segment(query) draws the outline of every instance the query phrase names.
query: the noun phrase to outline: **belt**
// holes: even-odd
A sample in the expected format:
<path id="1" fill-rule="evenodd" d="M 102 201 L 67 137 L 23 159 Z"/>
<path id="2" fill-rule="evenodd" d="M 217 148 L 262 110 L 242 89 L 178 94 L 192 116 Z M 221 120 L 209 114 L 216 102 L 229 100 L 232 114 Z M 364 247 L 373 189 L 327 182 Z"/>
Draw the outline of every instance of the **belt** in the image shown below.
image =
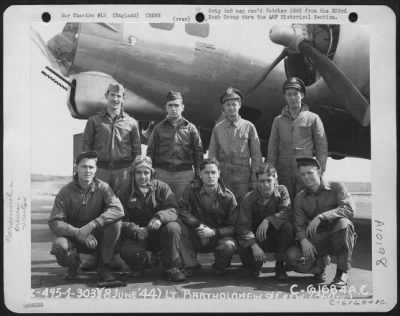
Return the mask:
<path id="1" fill-rule="evenodd" d="M 227 157 L 227 158 L 220 161 L 222 165 L 223 164 L 239 165 L 244 166 L 250 166 L 250 158 L 239 158 Z"/>
<path id="2" fill-rule="evenodd" d="M 111 162 L 98 162 L 97 165 L 100 168 L 113 170 L 126 168 L 131 166 L 132 162 L 130 161 L 113 161 Z"/>
<path id="3" fill-rule="evenodd" d="M 193 170 L 193 168 L 191 164 L 182 164 L 178 165 L 168 164 L 160 164 L 155 166 L 155 168 L 157 168 L 169 171 L 176 171 L 174 172 L 182 171 L 186 171 Z"/>

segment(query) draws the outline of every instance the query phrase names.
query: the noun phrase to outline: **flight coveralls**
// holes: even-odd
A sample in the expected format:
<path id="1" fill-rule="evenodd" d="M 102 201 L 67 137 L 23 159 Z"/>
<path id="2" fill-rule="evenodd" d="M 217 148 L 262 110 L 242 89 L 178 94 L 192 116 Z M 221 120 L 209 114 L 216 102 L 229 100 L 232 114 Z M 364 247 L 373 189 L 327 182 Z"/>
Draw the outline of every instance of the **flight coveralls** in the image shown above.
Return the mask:
<path id="1" fill-rule="evenodd" d="M 121 203 L 108 184 L 95 178 L 87 191 L 80 187 L 76 174 L 73 181 L 64 186 L 56 196 L 54 204 L 48 223 L 50 229 L 56 238 L 52 245 L 51 253 L 55 255 L 59 265 L 66 267 L 77 267 L 79 264 L 79 257 L 78 253 L 94 253 L 100 248 L 101 257 L 103 262 L 110 263 L 117 242 L 120 235 L 121 225 L 121 220 L 124 215 Z M 96 227 L 92 234 L 98 241 L 99 246 L 94 249 L 89 249 L 83 244 L 78 241 L 75 236 L 79 228 L 92 221 L 96 222 Z"/>
<path id="2" fill-rule="evenodd" d="M 241 254 L 246 257 L 243 262 L 249 262 L 253 270 L 260 270 L 263 264 L 255 262 L 252 252 L 251 246 L 256 243 L 266 252 L 276 252 L 276 261 L 284 261 L 285 252 L 294 241 L 294 229 L 291 222 L 292 212 L 290 199 L 286 187 L 280 185 L 276 185 L 274 192 L 268 200 L 263 197 L 257 189 L 252 191 L 245 195 L 240 204 L 240 209 L 237 224 L 237 236 L 241 249 Z M 256 240 L 256 233 L 259 226 L 264 219 L 269 220 L 269 227 L 267 231 L 267 239 L 262 242 Z"/>
<path id="3" fill-rule="evenodd" d="M 145 196 L 132 179 L 131 191 L 126 193 L 121 199 L 124 206 L 125 215 L 122 226 L 120 254 L 122 258 L 133 271 L 143 271 L 146 264 L 146 251 L 157 252 L 161 250 L 161 262 L 166 269 L 180 266 L 179 245 L 180 239 L 180 225 L 176 222 L 177 216 L 177 203 L 173 193 L 167 184 L 161 181 L 153 179 L 148 187 L 149 190 Z M 148 237 L 144 239 L 138 238 L 138 232 L 140 228 L 145 228 L 153 217 L 160 220 L 162 225 L 157 231 L 149 231 Z"/>
<path id="4" fill-rule="evenodd" d="M 283 185 L 288 189 L 290 197 L 293 201 L 296 195 L 304 186 L 302 181 L 298 173 L 296 158 L 307 157 L 311 158 L 315 156 L 321 166 L 322 172 L 325 171 L 328 152 L 328 145 L 326 136 L 322 122 L 318 115 L 309 111 L 307 105 L 302 105 L 301 111 L 295 119 L 292 118 L 287 106 L 283 109 L 281 114 L 275 118 L 272 126 L 268 146 L 267 163 L 277 169 L 279 183 Z"/>
<path id="5" fill-rule="evenodd" d="M 199 178 L 199 169 L 200 165 L 203 160 L 203 149 L 201 139 L 198 131 L 195 126 L 184 118 L 181 119 L 175 128 L 166 118 L 155 126 L 149 140 L 147 150 L 147 155 L 152 159 L 153 165 L 156 171 L 155 178 L 166 182 L 170 187 L 178 200 L 187 185 L 195 178 Z"/>
<path id="6" fill-rule="evenodd" d="M 232 192 L 228 189 L 226 189 L 222 181 L 220 181 L 217 191 L 211 195 L 205 191 L 202 184 L 198 182 L 193 182 L 187 186 L 179 202 L 179 221 L 182 229 L 181 238 L 181 255 L 184 269 L 196 268 L 197 264 L 197 252 L 205 253 L 214 252 L 215 258 L 214 268 L 222 270 L 228 266 L 234 253 L 237 251 L 237 243 L 235 239 L 235 225 L 237 217 L 237 202 Z M 215 230 L 216 234 L 210 238 L 208 243 L 204 245 L 202 244 L 199 236 L 197 235 L 196 230 L 202 224 L 203 224 Z"/>
<path id="7" fill-rule="evenodd" d="M 315 194 L 305 189 L 297 195 L 294 204 L 294 223 L 296 234 L 296 240 L 300 241 L 306 237 L 315 246 L 317 253 L 317 259 L 329 255 L 336 255 L 337 269 L 347 273 L 350 269 L 353 249 L 356 241 L 357 236 L 354 230 L 354 226 L 351 220 L 354 216 L 356 208 L 353 199 L 342 182 L 330 182 L 321 180 L 321 184 L 319 189 Z M 302 252 L 289 248 L 287 252 L 288 262 L 295 270 L 302 271 L 299 259 L 294 256 Z M 315 216 L 319 216 L 321 222 L 317 230 L 316 236 L 311 239 L 306 235 L 306 229 Z"/>
<path id="8" fill-rule="evenodd" d="M 249 121 L 240 118 L 235 122 L 231 122 L 226 119 L 220 122 L 214 127 L 211 138 L 209 148 L 209 158 L 216 158 L 220 163 L 221 177 L 227 188 L 233 192 L 238 202 L 249 190 L 250 183 L 256 181 L 256 171 L 261 161 L 261 156 L 260 141 L 255 126 Z"/>
<path id="9" fill-rule="evenodd" d="M 87 122 L 82 139 L 82 151 L 96 151 L 98 155 L 97 170 L 96 177 L 110 184 L 115 193 L 119 198 L 122 193 L 130 184 L 130 168 L 133 161 L 137 155 L 141 154 L 141 141 L 137 121 L 130 116 L 121 109 L 120 114 L 113 120 L 106 110 L 90 117 Z"/>

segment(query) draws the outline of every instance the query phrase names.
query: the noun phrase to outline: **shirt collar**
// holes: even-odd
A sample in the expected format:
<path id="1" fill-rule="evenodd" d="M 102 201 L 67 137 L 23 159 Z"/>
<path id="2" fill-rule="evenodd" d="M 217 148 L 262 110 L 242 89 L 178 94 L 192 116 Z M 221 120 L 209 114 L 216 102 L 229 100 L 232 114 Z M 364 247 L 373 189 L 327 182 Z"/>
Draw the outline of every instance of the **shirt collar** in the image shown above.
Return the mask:
<path id="1" fill-rule="evenodd" d="M 98 187 L 99 181 L 96 177 L 94 177 L 89 189 L 91 192 L 95 192 L 96 191 Z M 80 186 L 78 179 L 78 175 L 76 172 L 73 177 L 73 181 L 74 185 L 78 187 L 80 191 L 81 190 L 85 190 Z"/>
<path id="2" fill-rule="evenodd" d="M 241 116 L 239 114 L 239 119 L 237 121 L 233 122 L 229 121 L 231 120 L 225 119 L 225 125 L 229 127 L 232 126 L 236 127 L 236 128 L 240 127 L 242 120 Z"/>
<path id="3" fill-rule="evenodd" d="M 200 189 L 199 194 L 202 196 L 207 194 L 207 195 L 209 194 L 205 189 L 203 185 L 202 185 Z M 221 193 L 221 188 L 219 184 L 218 183 L 217 190 L 214 192 L 218 195 L 222 194 Z"/>
<path id="4" fill-rule="evenodd" d="M 270 198 L 271 199 L 272 197 L 279 198 L 281 197 L 281 195 L 278 189 L 278 185 L 275 185 L 274 191 L 273 192 Z M 256 189 L 257 202 L 259 202 L 263 205 L 262 201 L 266 200 L 265 199 L 259 191 L 260 190 Z"/>
<path id="5" fill-rule="evenodd" d="M 290 118 L 292 118 L 290 113 L 289 110 L 288 105 L 286 105 L 282 110 L 281 114 Z M 305 111 L 308 111 L 309 109 L 308 105 L 307 105 L 303 103 L 302 104 L 299 114 Z"/>
<path id="6" fill-rule="evenodd" d="M 122 117 L 126 116 L 126 113 L 125 113 L 123 105 L 122 104 L 120 112 L 117 116 L 118 118 L 122 118 Z M 103 116 L 106 116 L 110 117 L 110 116 L 105 106 L 102 112 L 101 112 Z"/>
<path id="7" fill-rule="evenodd" d="M 219 178 L 218 183 L 218 187 L 216 192 L 217 196 L 223 196 L 225 194 L 226 190 L 225 184 L 223 182 L 221 178 Z M 207 194 L 207 193 L 204 188 L 202 184 L 199 190 L 199 193 L 200 195 Z"/>
<path id="8" fill-rule="evenodd" d="M 313 194 L 317 194 L 322 191 L 324 190 L 326 191 L 330 191 L 332 189 L 330 183 L 322 178 L 321 179 L 320 187 L 318 189 L 315 193 L 310 190 L 306 188 L 305 187 L 305 191 L 308 195 Z"/>
<path id="9" fill-rule="evenodd" d="M 135 195 L 136 192 L 141 192 L 141 191 L 134 180 L 132 176 L 133 185 L 132 186 L 132 191 L 130 195 L 132 196 Z M 148 185 L 149 192 L 150 192 L 154 191 L 155 187 L 154 180 L 152 179 Z"/>
<path id="10" fill-rule="evenodd" d="M 184 126 L 188 125 L 189 122 L 182 116 L 181 115 L 181 119 L 178 122 L 177 127 L 181 126 L 182 125 L 186 125 Z M 169 121 L 167 117 L 161 121 L 161 124 L 169 124 L 171 127 L 172 125 Z"/>

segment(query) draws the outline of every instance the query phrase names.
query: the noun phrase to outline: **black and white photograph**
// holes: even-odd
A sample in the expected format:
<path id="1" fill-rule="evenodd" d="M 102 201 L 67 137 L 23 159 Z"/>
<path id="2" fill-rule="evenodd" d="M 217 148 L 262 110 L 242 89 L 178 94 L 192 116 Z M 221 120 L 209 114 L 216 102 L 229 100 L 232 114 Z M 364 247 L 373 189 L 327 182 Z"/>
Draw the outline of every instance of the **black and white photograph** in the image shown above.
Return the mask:
<path id="1" fill-rule="evenodd" d="M 6 307 L 15 312 L 43 313 L 52 312 L 316 312 L 329 311 L 356 312 L 390 311 L 397 302 L 396 206 L 395 15 L 387 6 L 174 5 L 56 6 L 14 6 L 5 11 L 4 24 L 4 116 L 4 290 Z"/>

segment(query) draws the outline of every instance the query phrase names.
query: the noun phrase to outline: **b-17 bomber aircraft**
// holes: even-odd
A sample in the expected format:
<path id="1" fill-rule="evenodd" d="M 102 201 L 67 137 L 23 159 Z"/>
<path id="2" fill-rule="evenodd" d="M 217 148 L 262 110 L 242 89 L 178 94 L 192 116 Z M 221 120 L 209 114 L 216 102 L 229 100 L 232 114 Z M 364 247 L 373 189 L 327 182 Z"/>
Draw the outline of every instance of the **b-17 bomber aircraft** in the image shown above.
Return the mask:
<path id="1" fill-rule="evenodd" d="M 45 43 L 39 34 L 34 31 L 32 38 L 46 56 L 52 67 L 47 67 L 46 74 L 68 91 L 67 103 L 72 117 L 79 119 L 85 119 L 102 109 L 105 104 L 104 93 L 110 81 L 116 80 L 126 86 L 127 94 L 123 109 L 141 122 L 143 136 L 148 137 L 155 122 L 163 118 L 165 114 L 165 96 L 169 90 L 180 91 L 184 97 L 185 109 L 184 116 L 199 128 L 206 149 L 212 128 L 221 115 L 220 95 L 228 87 L 233 86 L 245 94 L 240 114 L 255 124 L 262 142 L 262 152 L 266 155 L 268 139 L 273 119 L 280 113 L 285 103 L 281 88 L 285 78 L 292 76 L 300 77 L 307 86 L 304 102 L 321 117 L 326 129 L 329 145 L 329 155 L 335 159 L 349 157 L 370 158 L 370 95 L 369 29 L 361 25 L 299 25 L 270 25 L 229 23 L 224 24 L 194 23 L 185 24 L 173 23 L 67 23 L 62 31 Z"/>

